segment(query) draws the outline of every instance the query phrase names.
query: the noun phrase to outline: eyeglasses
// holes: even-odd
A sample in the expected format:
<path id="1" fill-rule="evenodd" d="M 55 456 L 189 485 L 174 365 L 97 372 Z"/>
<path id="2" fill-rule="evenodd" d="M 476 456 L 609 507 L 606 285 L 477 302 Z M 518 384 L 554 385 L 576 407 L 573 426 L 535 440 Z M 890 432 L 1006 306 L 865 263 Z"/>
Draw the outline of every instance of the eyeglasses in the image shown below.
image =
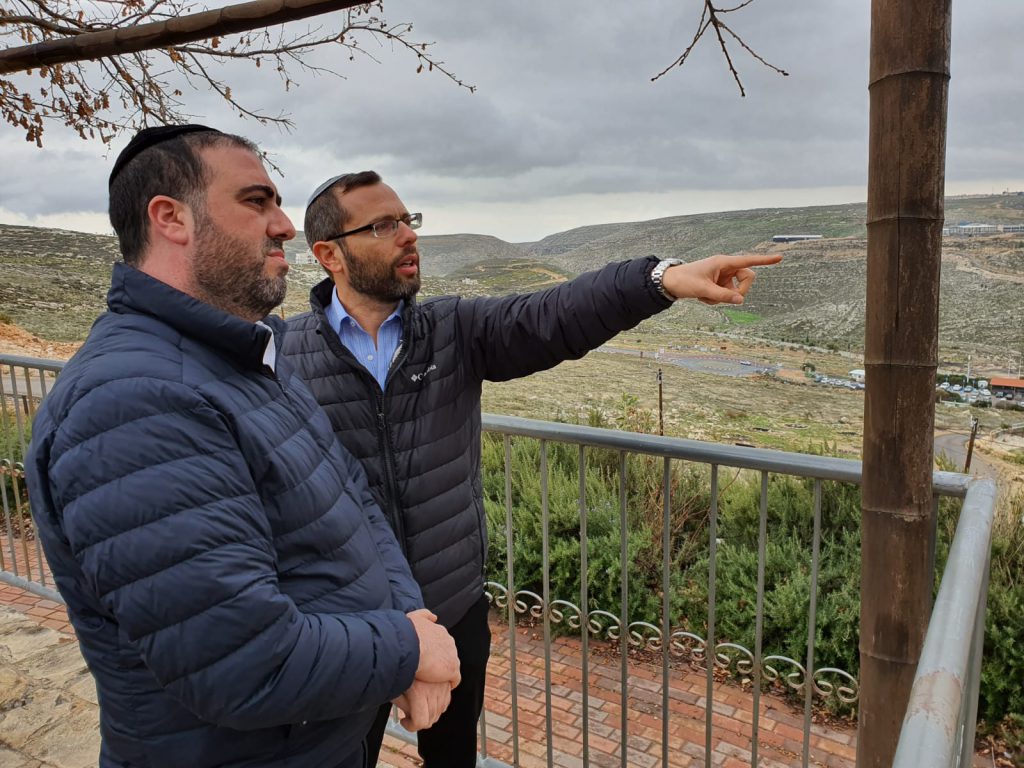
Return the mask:
<path id="1" fill-rule="evenodd" d="M 324 239 L 328 240 L 335 240 L 366 231 L 371 230 L 374 237 L 379 238 L 387 238 L 397 234 L 400 224 L 404 223 L 411 229 L 415 230 L 420 228 L 422 224 L 422 213 L 411 213 L 401 217 L 381 220 L 358 228 L 343 232 Z"/>

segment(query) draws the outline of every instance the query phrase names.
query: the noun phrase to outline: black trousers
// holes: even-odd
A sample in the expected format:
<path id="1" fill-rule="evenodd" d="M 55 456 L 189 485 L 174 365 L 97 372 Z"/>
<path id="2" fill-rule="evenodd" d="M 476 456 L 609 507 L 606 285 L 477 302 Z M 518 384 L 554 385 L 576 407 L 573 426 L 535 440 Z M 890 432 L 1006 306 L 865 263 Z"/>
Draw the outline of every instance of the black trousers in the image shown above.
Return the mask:
<path id="1" fill-rule="evenodd" d="M 488 600 L 484 595 L 456 625 L 447 628 L 455 642 L 460 662 L 461 682 L 452 692 L 450 705 L 432 727 L 418 732 L 418 750 L 426 768 L 475 768 L 477 753 L 477 725 L 483 705 L 487 662 L 489 658 L 491 635 L 488 623 Z M 373 768 L 376 764 L 391 708 L 390 704 L 382 707 L 374 724 L 367 736 L 367 767 Z"/>

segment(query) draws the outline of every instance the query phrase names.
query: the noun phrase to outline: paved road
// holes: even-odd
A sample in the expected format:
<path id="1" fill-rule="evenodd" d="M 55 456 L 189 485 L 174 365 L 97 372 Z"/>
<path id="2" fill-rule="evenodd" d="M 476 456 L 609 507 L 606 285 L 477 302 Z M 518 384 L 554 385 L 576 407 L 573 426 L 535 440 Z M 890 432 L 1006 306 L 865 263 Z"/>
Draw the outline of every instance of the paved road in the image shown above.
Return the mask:
<path id="1" fill-rule="evenodd" d="M 648 350 L 643 352 L 633 349 L 615 347 L 604 345 L 596 351 L 640 357 L 667 365 L 673 365 L 699 372 L 738 377 L 754 376 L 766 372 L 779 370 L 780 366 L 762 361 L 748 361 L 733 357 L 711 353 L 699 354 L 683 354 L 675 350 L 658 353 Z"/>
<path id="2" fill-rule="evenodd" d="M 968 435 L 952 433 L 942 433 L 935 436 L 935 456 L 943 453 L 955 463 L 957 471 L 962 471 L 966 460 Z M 970 472 L 971 476 L 999 479 L 999 471 L 994 465 L 979 454 L 976 444 L 971 463 Z"/>

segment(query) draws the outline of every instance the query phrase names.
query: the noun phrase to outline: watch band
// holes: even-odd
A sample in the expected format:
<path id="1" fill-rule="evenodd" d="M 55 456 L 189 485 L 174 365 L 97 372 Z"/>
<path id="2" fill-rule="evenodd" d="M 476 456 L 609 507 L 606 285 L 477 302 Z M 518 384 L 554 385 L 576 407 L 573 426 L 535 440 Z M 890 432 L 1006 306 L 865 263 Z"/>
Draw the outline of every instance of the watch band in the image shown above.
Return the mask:
<path id="1" fill-rule="evenodd" d="M 660 261 L 655 265 L 650 274 L 650 278 L 654 286 L 664 297 L 670 301 L 675 301 L 676 297 L 672 296 L 664 287 L 663 283 L 664 273 L 670 266 L 680 265 L 684 263 L 681 259 L 673 258 L 668 258 Z"/>

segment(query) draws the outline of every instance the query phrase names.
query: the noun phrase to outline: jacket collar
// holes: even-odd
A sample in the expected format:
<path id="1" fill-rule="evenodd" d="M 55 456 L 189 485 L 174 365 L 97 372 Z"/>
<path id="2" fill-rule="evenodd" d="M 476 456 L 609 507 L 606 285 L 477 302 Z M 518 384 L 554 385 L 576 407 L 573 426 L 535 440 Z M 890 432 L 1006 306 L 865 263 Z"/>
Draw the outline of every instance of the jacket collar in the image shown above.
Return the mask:
<path id="1" fill-rule="evenodd" d="M 326 310 L 332 300 L 335 289 L 335 285 L 331 277 L 327 277 L 313 287 L 310 291 L 310 302 L 311 310 L 320 323 L 330 327 L 330 323 L 327 319 Z M 411 329 L 410 323 L 419 313 L 415 297 L 405 300 L 403 310 L 401 314 L 403 326 L 403 338 L 409 337 Z"/>
<path id="2" fill-rule="evenodd" d="M 250 370 L 259 371 L 264 370 L 264 356 L 268 346 L 273 340 L 273 330 L 278 330 L 279 318 L 270 315 L 262 321 L 265 325 L 251 323 L 198 300 L 122 262 L 114 263 L 111 285 L 107 298 L 110 311 L 119 314 L 136 314 L 152 316 L 184 336 L 204 344 L 216 350 L 225 357 Z"/>

